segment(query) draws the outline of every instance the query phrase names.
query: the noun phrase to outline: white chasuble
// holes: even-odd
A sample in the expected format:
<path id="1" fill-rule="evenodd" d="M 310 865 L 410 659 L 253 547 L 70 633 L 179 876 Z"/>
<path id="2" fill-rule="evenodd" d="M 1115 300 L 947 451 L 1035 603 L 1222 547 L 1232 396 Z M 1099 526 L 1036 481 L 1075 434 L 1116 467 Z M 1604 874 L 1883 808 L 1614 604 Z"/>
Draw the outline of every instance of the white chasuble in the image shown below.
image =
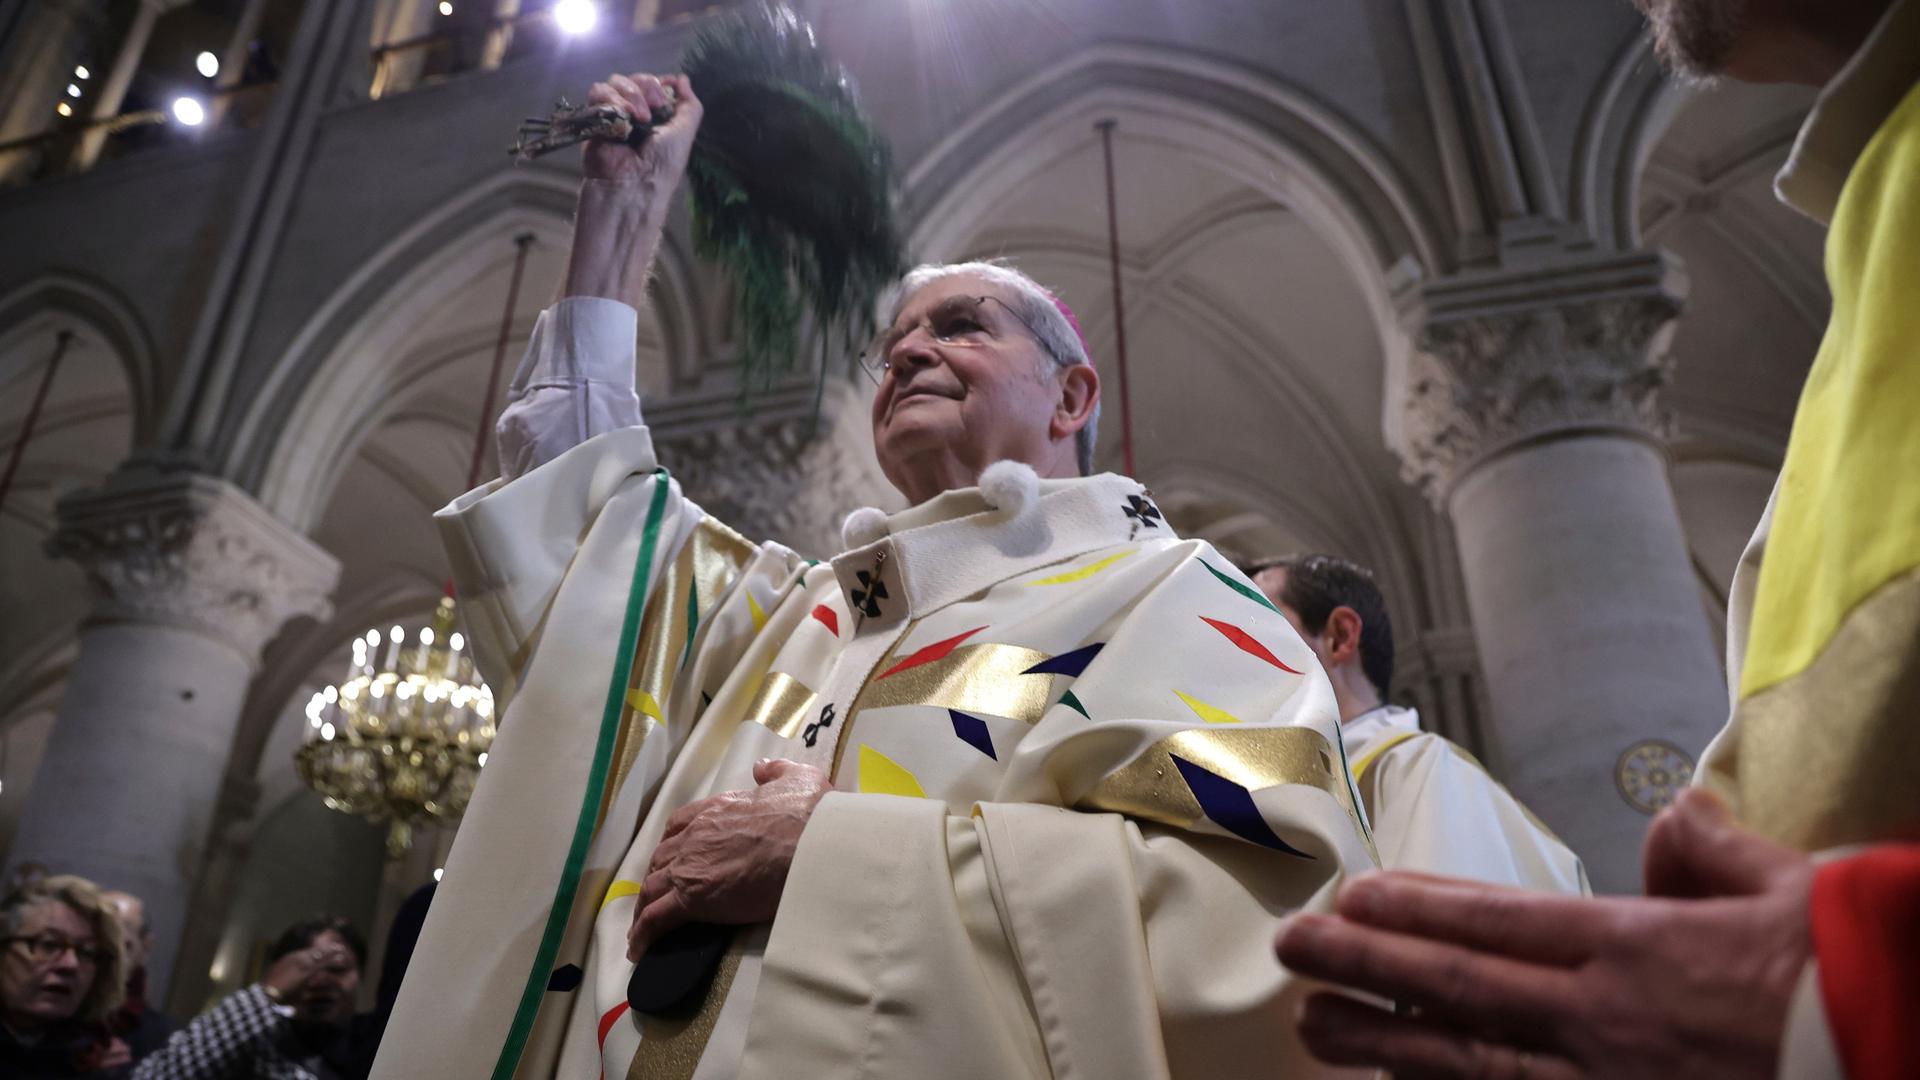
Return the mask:
<path id="1" fill-rule="evenodd" d="M 1206 543 L 1175 538 L 1140 484 L 1114 475 L 1046 482 L 1020 512 L 990 508 L 977 488 L 951 492 L 893 517 L 879 537 L 824 564 L 742 538 L 701 511 L 657 462 L 644 426 L 595 435 L 517 478 L 469 492 L 440 514 L 476 653 L 503 709 L 500 733 L 448 860 L 375 1070 L 378 1077 L 704 1078 L 1321 1076 L 1293 1036 L 1292 1001 L 1305 989 L 1273 960 L 1272 939 L 1283 915 L 1326 906 L 1342 877 L 1375 865 L 1344 761 L 1332 688 L 1288 623 Z M 806 827 L 773 924 L 740 929 L 702 1003 L 673 1017 L 635 1016 L 626 1005 L 626 938 L 649 859 L 672 810 L 708 795 L 753 787 L 753 763 L 774 756 L 827 768 L 835 784 Z"/>
<path id="2" fill-rule="evenodd" d="M 1354 778 L 1382 866 L 1575 895 L 1591 895 L 1591 887 L 1580 859 L 1463 748 L 1438 735 L 1421 731 L 1416 710 L 1384 705 L 1347 721 L 1342 730 Z"/>

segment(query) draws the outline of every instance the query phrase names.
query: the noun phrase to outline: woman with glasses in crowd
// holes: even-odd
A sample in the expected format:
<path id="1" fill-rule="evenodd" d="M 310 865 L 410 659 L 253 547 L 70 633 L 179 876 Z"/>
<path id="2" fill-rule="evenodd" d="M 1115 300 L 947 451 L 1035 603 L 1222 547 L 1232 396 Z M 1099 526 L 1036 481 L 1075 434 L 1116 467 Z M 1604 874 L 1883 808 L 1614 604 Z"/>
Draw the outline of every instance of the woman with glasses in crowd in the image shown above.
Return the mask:
<path id="1" fill-rule="evenodd" d="M 31 1079 L 118 1076 L 130 1062 L 125 1044 L 107 1034 L 103 1024 L 124 993 L 123 952 L 119 922 L 91 881 L 62 874 L 23 884 L 0 901 L 0 1076 Z"/>

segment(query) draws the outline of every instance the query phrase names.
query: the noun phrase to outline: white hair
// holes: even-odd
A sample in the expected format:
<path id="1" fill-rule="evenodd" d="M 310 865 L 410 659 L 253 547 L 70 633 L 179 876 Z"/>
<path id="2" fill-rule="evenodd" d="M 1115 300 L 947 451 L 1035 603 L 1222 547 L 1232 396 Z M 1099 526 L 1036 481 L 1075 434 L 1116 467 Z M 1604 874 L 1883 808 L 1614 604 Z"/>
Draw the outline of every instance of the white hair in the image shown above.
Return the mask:
<path id="1" fill-rule="evenodd" d="M 1080 336 L 1060 308 L 1053 294 L 1025 273 L 1002 261 L 972 261 L 952 264 L 923 264 L 906 273 L 894 293 L 886 323 L 891 326 L 909 298 L 930 284 L 953 277 L 966 276 L 976 277 L 1010 291 L 1012 311 L 1032 330 L 1055 367 L 1063 369 L 1079 365 L 1092 366 Z M 1081 475 L 1093 475 L 1100 406 L 1097 400 L 1086 424 L 1075 434 L 1076 461 Z"/>

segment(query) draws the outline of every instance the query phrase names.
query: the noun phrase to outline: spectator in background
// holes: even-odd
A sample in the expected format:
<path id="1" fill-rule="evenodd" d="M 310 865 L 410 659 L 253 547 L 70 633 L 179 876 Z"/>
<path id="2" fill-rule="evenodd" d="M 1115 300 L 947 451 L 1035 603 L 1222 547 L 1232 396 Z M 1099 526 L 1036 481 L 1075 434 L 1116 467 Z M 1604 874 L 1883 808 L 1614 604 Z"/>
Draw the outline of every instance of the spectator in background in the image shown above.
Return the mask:
<path id="1" fill-rule="evenodd" d="M 1303 555 L 1257 563 L 1244 571 L 1296 629 L 1321 662 L 1333 688 L 1340 713 L 1344 753 L 1369 821 L 1382 866 L 1441 874 L 1581 896 L 1591 891 L 1579 859 L 1465 751 L 1439 735 L 1422 732 L 1417 711 L 1386 702 L 1396 656 L 1386 602 L 1369 569 L 1329 555 Z"/>
<path id="2" fill-rule="evenodd" d="M 57 875 L 29 880 L 0 901 L 0 1077 L 27 1079 L 120 1076 L 130 1060 L 125 1043 L 106 1034 L 104 1021 L 122 999 L 124 963 L 120 924 L 92 883 L 75 876 Z"/>
<path id="3" fill-rule="evenodd" d="M 174 1026 L 170 1019 L 148 1003 L 147 966 L 152 946 L 152 935 L 142 899 L 122 891 L 108 890 L 101 896 L 118 918 L 122 929 L 126 971 L 125 1000 L 107 1019 L 108 1030 L 127 1044 L 132 1061 L 138 1062 L 163 1045 Z"/>
<path id="4" fill-rule="evenodd" d="M 162 1048 L 138 1063 L 133 1080 L 356 1080 L 366 1075 L 362 1045 L 368 1037 L 366 1022 L 352 1013 L 366 957 L 366 942 L 345 918 L 323 915 L 294 924 L 281 934 L 269 951 L 267 971 L 259 982 L 233 993 L 170 1038 Z"/>
<path id="5" fill-rule="evenodd" d="M 365 1037 L 357 1040 L 357 1059 L 362 1074 L 370 1073 L 382 1038 L 394 1009 L 404 978 L 437 888 L 437 882 L 429 881 L 405 898 L 396 912 L 388 934 L 373 1011 L 361 1021 L 365 1024 Z"/>

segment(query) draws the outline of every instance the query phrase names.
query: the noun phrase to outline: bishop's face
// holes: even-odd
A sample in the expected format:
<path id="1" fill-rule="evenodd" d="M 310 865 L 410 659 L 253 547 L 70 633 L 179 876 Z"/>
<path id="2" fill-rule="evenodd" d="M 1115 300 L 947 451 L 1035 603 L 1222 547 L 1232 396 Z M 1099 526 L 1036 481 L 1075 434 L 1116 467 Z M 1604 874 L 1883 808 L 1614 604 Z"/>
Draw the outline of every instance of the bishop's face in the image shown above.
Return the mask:
<path id="1" fill-rule="evenodd" d="M 1063 381 L 1047 351 L 1015 312 L 1014 299 L 1001 288 L 972 275 L 960 275 L 931 282 L 906 300 L 892 326 L 883 332 L 868 361 L 876 366 L 878 383 L 871 411 L 876 450 L 883 472 L 911 501 L 918 502 L 948 488 L 970 486 L 985 467 L 1006 458 L 1026 462 L 1048 476 L 1045 464 L 1061 450 L 1050 433 L 1063 399 Z"/>

